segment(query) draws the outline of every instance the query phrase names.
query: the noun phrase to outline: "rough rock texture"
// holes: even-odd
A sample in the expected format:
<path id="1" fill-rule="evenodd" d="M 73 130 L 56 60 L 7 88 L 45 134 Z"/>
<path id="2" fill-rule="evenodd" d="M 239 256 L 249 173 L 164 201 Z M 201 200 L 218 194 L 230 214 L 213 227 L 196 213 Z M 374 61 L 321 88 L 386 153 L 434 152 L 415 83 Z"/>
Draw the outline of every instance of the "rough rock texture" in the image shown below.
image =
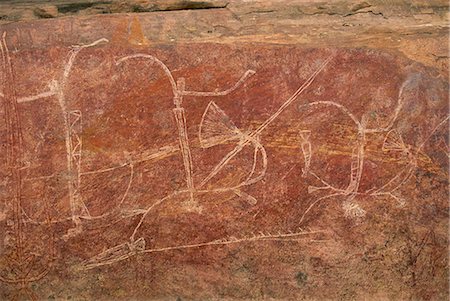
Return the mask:
<path id="1" fill-rule="evenodd" d="M 151 300 L 448 300 L 448 109 L 448 27 L 446 2 L 387 3 L 379 1 L 322 3 L 317 1 L 247 2 L 137 1 L 38 2 L 18 5 L 6 1 L 0 7 L 2 17 L 0 107 L 0 299 Z"/>

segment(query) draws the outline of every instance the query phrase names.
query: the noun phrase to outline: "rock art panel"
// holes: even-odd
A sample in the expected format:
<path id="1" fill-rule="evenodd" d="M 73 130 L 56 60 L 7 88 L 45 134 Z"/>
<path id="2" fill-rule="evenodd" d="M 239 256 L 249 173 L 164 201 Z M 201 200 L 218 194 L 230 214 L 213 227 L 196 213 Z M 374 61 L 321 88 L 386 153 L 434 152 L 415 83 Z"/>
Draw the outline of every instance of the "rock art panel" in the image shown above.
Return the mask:
<path id="1" fill-rule="evenodd" d="M 227 44 L 202 43 L 127 45 L 117 42 L 109 35 L 96 39 L 49 45 L 24 43 L 23 36 L 5 27 L 1 32 L 0 139 L 1 156 L 0 251 L 0 298 L 21 299 L 73 298 L 183 300 L 245 299 L 358 298 L 367 292 L 395 298 L 405 289 L 414 296 L 446 297 L 448 193 L 448 77 L 394 53 L 364 49 L 338 48 L 314 48 L 253 43 Z M 364 275 L 367 283 L 356 284 Z M 342 279 L 350 270 L 354 274 Z"/>

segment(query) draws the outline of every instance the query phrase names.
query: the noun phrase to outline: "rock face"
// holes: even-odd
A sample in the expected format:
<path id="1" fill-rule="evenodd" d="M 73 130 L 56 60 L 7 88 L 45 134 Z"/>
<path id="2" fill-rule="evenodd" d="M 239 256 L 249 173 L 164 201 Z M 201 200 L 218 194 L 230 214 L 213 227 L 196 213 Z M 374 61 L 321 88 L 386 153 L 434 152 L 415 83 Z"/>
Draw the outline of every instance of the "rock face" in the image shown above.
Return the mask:
<path id="1" fill-rule="evenodd" d="M 153 300 L 351 300 L 355 299 L 438 300 L 448 299 L 448 88 L 447 61 L 427 59 L 429 54 L 378 46 L 361 48 L 359 42 L 341 48 L 331 38 L 328 43 L 266 43 L 229 34 L 228 38 L 212 40 L 173 38 L 155 39 L 157 32 L 170 32 L 171 22 L 200 12 L 181 11 L 166 17 L 154 13 L 70 18 L 5 24 L 1 27 L 0 186 L 0 299 Z M 205 12 L 205 18 L 225 18 L 229 11 L 215 15 Z M 443 50 L 442 44 L 423 48 L 434 52 Z"/>

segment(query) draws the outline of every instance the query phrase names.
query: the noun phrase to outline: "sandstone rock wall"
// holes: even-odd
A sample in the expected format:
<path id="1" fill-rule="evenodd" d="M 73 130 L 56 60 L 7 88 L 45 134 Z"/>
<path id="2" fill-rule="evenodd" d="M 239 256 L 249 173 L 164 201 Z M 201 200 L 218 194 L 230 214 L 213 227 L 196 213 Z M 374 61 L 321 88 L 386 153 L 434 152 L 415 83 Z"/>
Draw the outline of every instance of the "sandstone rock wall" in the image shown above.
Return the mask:
<path id="1" fill-rule="evenodd" d="M 449 166 L 448 3 L 444 1 L 283 1 L 2 1 L 0 5 L 0 299 L 47 300 L 448 300 L 448 174 Z"/>

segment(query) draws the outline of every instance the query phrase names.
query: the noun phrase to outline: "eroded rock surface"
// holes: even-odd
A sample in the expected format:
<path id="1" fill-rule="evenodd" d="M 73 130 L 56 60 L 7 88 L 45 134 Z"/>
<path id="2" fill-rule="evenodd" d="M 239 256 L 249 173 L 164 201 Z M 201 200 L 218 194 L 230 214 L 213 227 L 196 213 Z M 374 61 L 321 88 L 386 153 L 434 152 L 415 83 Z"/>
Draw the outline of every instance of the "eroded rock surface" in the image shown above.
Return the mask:
<path id="1" fill-rule="evenodd" d="M 448 296 L 448 78 L 445 65 L 425 64 L 390 49 L 259 43 L 255 41 L 225 43 L 201 42 L 155 43 L 145 27 L 154 24 L 150 14 L 146 17 L 121 16 L 80 19 L 67 19 L 3 25 L 0 109 L 1 197 L 0 210 L 0 298 L 41 299 L 245 300 L 250 299 L 300 300 L 323 299 L 411 299 L 445 300 Z"/>

